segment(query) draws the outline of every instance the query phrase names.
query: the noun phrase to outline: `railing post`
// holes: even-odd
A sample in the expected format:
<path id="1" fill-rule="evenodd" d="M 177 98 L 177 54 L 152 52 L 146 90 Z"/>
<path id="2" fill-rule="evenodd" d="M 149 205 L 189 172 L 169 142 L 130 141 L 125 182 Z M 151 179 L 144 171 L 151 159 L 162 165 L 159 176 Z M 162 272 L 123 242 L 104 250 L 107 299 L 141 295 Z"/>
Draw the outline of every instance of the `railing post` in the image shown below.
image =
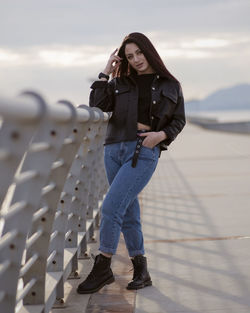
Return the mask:
<path id="1" fill-rule="evenodd" d="M 33 155 L 34 153 L 27 155 L 27 168 L 32 164 L 37 168 L 39 168 L 39 162 L 44 165 L 39 171 L 43 179 L 41 186 L 43 189 L 41 193 L 36 200 L 37 202 L 35 211 L 42 208 L 47 207 L 48 209 L 45 214 L 34 220 L 33 221 L 31 230 L 29 233 L 29 238 L 32 238 L 41 228 L 42 234 L 39 238 L 26 248 L 26 263 L 35 254 L 39 255 L 39 257 L 29 269 L 23 277 L 25 284 L 35 277 L 36 282 L 30 292 L 24 298 L 24 304 L 35 304 L 47 302 L 50 303 L 45 292 L 45 283 L 47 268 L 47 258 L 52 264 L 56 264 L 59 261 L 57 256 L 48 256 L 48 249 L 54 217 L 56 210 L 58 200 L 54 195 L 54 191 L 57 187 L 54 181 L 50 180 L 52 164 L 57 158 L 65 139 L 70 133 L 72 130 L 76 114 L 73 107 L 65 104 L 57 104 L 56 106 L 60 107 L 64 106 L 68 108 L 70 115 L 69 119 L 65 119 L 64 121 L 55 121 L 49 118 L 44 125 L 44 129 L 37 139 L 38 142 L 45 141 L 49 143 L 49 149 L 45 151 L 39 151 L 40 156 Z M 52 304 L 55 301 L 51 300 Z"/>
<path id="2" fill-rule="evenodd" d="M 24 249 L 24 245 L 26 238 L 26 231 L 29 226 L 28 221 L 32 216 L 28 199 L 23 199 L 15 204 L 10 205 L 12 196 L 18 187 L 18 179 L 16 179 L 12 185 L 18 166 L 19 167 L 31 140 L 37 130 L 41 127 L 45 113 L 46 105 L 43 99 L 39 96 L 30 100 L 28 104 L 28 111 L 23 104 L 27 104 L 24 99 L 19 98 L 10 103 L 7 99 L 0 99 L 0 115 L 3 119 L 0 132 L 0 148 L 1 154 L 0 161 L 1 181 L 0 179 L 1 215 L 2 229 L 0 229 L 0 264 L 6 264 L 5 270 L 0 271 L 0 292 L 3 296 L 0 302 L 0 312 L 13 313 L 16 305 L 16 293 L 21 261 Z M 16 109 L 11 110 L 13 104 Z M 21 219 L 19 216 L 22 211 Z"/>
<path id="3" fill-rule="evenodd" d="M 64 283 L 71 273 L 77 274 L 78 258 L 86 253 L 89 239 L 93 240 L 94 230 L 99 221 L 99 205 L 107 186 L 102 157 L 103 153 L 103 142 L 108 116 L 99 110 L 83 106 L 76 108 L 68 101 L 61 101 L 57 105 L 48 105 L 41 96 L 32 92 L 26 92 L 21 99 L 0 101 L 0 153 L 0 169 L 7 179 L 0 181 L 1 210 L 0 221 L 0 311 L 6 313 L 13 313 L 17 304 L 21 308 L 18 313 L 29 312 L 48 313 L 56 299 L 62 304 L 64 295 Z M 18 282 L 23 282 L 23 288 L 17 293 Z"/>

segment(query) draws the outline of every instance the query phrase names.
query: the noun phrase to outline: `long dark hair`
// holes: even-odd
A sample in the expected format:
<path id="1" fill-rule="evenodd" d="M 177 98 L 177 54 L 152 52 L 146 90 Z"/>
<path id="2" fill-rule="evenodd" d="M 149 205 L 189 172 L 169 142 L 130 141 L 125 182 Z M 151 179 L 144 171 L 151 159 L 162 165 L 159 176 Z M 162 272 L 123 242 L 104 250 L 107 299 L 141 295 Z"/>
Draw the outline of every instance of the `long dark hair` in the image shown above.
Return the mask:
<path id="1" fill-rule="evenodd" d="M 118 51 L 118 56 L 122 57 L 122 61 L 118 68 L 113 72 L 113 77 L 118 77 L 131 75 L 136 75 L 136 71 L 129 64 L 125 55 L 125 46 L 129 43 L 133 43 L 137 45 L 140 49 L 144 55 L 150 65 L 154 70 L 158 74 L 163 77 L 165 77 L 171 80 L 178 81 L 167 69 L 157 51 L 151 42 L 144 34 L 137 32 L 133 32 L 126 36 L 123 41 Z"/>

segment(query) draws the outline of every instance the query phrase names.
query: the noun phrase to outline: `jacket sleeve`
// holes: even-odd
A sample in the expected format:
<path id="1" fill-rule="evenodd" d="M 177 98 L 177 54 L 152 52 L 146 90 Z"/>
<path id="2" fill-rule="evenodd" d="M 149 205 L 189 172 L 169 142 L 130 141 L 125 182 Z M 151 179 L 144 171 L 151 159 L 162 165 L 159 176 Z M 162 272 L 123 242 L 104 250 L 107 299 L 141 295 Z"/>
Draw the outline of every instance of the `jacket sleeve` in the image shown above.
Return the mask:
<path id="1" fill-rule="evenodd" d="M 114 79 L 109 82 L 100 80 L 101 81 L 96 81 L 92 84 L 90 88 L 92 89 L 90 93 L 89 102 L 90 107 L 97 107 L 101 109 L 102 111 L 107 112 L 112 112 L 114 109 L 114 86 L 115 84 Z"/>
<path id="2" fill-rule="evenodd" d="M 177 136 L 180 133 L 184 127 L 186 123 L 185 112 L 184 103 L 184 99 L 181 86 L 179 85 L 178 97 L 177 104 L 175 109 L 171 120 L 169 124 L 165 127 L 162 130 L 166 133 L 167 137 L 162 143 L 169 145 Z"/>

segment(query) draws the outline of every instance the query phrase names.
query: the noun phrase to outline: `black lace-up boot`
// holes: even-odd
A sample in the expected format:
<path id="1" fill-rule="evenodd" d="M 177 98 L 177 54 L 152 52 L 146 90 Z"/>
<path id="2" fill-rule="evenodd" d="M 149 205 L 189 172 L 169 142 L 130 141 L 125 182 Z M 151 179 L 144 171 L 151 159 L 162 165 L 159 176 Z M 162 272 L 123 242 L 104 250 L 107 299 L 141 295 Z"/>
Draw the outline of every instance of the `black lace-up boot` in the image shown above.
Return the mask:
<path id="1" fill-rule="evenodd" d="M 77 292 L 81 294 L 87 294 L 96 292 L 101 289 L 101 288 L 107 284 L 111 284 L 115 280 L 113 274 L 113 273 L 110 267 L 111 263 L 111 258 L 105 257 L 104 255 L 100 254 L 95 257 L 95 260 L 94 265 L 90 273 L 84 281 L 80 284 L 79 285 L 77 289 Z"/>
<path id="2" fill-rule="evenodd" d="M 139 256 L 135 256 L 134 259 L 131 260 L 133 264 L 134 272 L 132 281 L 129 282 L 127 288 L 127 289 L 132 290 L 136 289 L 135 290 L 143 288 L 147 286 L 151 286 L 152 284 L 152 282 L 149 274 L 147 268 L 147 258 L 142 255 L 137 255 Z"/>

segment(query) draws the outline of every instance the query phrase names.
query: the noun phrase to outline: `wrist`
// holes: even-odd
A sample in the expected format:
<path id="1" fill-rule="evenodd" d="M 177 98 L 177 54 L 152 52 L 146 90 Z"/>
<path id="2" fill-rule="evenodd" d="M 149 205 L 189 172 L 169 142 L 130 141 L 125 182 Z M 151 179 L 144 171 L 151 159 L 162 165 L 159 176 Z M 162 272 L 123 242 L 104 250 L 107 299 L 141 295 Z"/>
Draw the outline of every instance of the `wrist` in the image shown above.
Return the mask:
<path id="1" fill-rule="evenodd" d="M 101 72 L 104 74 L 108 76 L 111 74 L 107 69 L 105 69 Z"/>
<path id="2" fill-rule="evenodd" d="M 166 140 L 167 138 L 167 136 L 165 132 L 163 131 L 159 131 L 158 133 L 160 141 L 160 142 Z"/>
<path id="3" fill-rule="evenodd" d="M 108 81 L 109 79 L 109 75 L 106 74 L 102 72 L 100 72 L 98 76 L 99 79 L 103 80 L 104 79 Z"/>

